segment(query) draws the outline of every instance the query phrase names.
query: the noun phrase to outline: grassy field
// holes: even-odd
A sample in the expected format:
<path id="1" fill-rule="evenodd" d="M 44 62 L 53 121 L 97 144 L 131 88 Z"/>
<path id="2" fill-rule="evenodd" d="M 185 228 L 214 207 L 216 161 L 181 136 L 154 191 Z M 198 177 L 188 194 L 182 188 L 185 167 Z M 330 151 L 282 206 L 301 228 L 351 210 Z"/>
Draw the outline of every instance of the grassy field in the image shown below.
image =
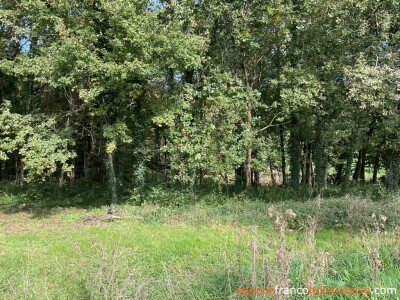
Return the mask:
<path id="1" fill-rule="evenodd" d="M 399 221 L 397 211 L 391 216 L 382 218 L 378 211 L 374 220 L 368 212 L 363 218 L 371 219 L 371 226 L 356 230 L 350 221 L 358 218 L 347 215 L 344 226 L 324 225 L 323 215 L 306 217 L 308 207 L 321 207 L 315 211 L 323 211 L 323 207 L 332 207 L 338 203 L 359 203 L 358 208 L 373 205 L 365 200 L 344 198 L 289 202 L 282 205 L 236 198 L 227 199 L 217 204 L 201 201 L 176 207 L 168 207 L 147 203 L 141 205 L 121 204 L 117 208 L 123 219 L 111 220 L 107 213 L 108 207 L 87 208 L 53 207 L 44 209 L 32 208 L 24 203 L 11 206 L 10 196 L 3 193 L 0 217 L 0 299 L 253 299 L 274 298 L 270 296 L 237 294 L 237 288 L 273 287 L 279 284 L 295 287 L 321 286 L 338 287 L 395 287 L 400 294 L 399 233 L 395 226 L 388 226 Z M 315 295 L 313 299 L 359 299 L 357 295 Z M 364 299 L 397 299 L 398 295 L 363 296 Z M 307 297 L 298 295 L 286 298 L 293 299 L 303 299 Z M 355 210 L 354 206 L 343 206 L 351 212 Z M 330 209 L 333 219 L 338 218 L 334 210 Z M 291 215 L 290 207 L 297 216 Z M 398 207 L 398 201 L 391 204 Z"/>

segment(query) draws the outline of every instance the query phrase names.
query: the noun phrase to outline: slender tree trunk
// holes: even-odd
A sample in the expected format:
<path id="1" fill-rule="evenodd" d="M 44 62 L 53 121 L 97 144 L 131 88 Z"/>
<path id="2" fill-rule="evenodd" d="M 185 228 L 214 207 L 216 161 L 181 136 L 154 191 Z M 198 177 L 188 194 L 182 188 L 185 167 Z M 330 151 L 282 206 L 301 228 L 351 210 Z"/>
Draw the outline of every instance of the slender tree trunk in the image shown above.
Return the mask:
<path id="1" fill-rule="evenodd" d="M 340 154 L 339 158 L 341 161 L 340 163 L 335 165 L 336 174 L 334 180 L 336 185 L 337 185 L 343 182 L 343 177 L 345 169 L 345 163 L 343 162 L 342 161 L 346 159 L 346 153 L 341 153 L 343 154 Z"/>
<path id="2" fill-rule="evenodd" d="M 226 172 L 223 176 L 224 182 L 225 183 L 226 195 L 228 198 L 229 194 L 229 182 L 228 175 Z"/>
<path id="3" fill-rule="evenodd" d="M 6 180 L 6 170 L 7 166 L 6 165 L 6 161 L 1 160 L 0 163 L 0 180 Z"/>
<path id="4" fill-rule="evenodd" d="M 326 190 L 327 186 L 328 172 L 327 166 L 325 165 L 323 177 L 323 181 L 322 186 L 323 186 L 323 190 Z"/>
<path id="5" fill-rule="evenodd" d="M 315 148 L 315 185 L 317 193 L 321 195 L 326 186 L 327 170 L 327 158 L 325 152 L 325 143 L 323 129 L 324 131 L 323 125 L 323 121 L 319 119 L 316 125 L 317 127 L 316 129 Z"/>
<path id="6" fill-rule="evenodd" d="M 63 186 L 64 182 L 64 172 L 63 168 L 60 168 L 60 172 L 58 180 L 58 187 L 60 190 Z"/>
<path id="7" fill-rule="evenodd" d="M 269 167 L 270 171 L 271 181 L 274 185 L 276 184 L 276 180 L 275 178 L 274 171 L 273 167 L 272 162 L 273 161 L 269 160 Z"/>
<path id="8" fill-rule="evenodd" d="M 144 100 L 145 92 L 143 92 L 133 111 L 135 119 L 133 122 L 132 138 L 134 146 L 133 153 L 134 170 L 133 175 L 135 188 L 141 191 L 145 188 L 146 182 L 146 167 L 144 153 L 145 143 L 144 143 L 146 132 L 145 134 L 146 126 L 145 119 L 146 117 L 143 113 L 142 105 Z"/>
<path id="9" fill-rule="evenodd" d="M 87 140 L 87 137 L 84 137 L 83 154 L 83 172 L 85 177 L 87 178 L 89 174 L 90 153 L 89 148 L 89 144 Z"/>
<path id="10" fill-rule="evenodd" d="M 75 183 L 75 161 L 74 159 L 72 170 L 71 168 L 70 175 L 70 181 L 69 179 L 70 186 L 73 186 Z"/>
<path id="11" fill-rule="evenodd" d="M 294 117 L 292 117 L 292 129 L 290 133 L 289 146 L 290 146 L 289 151 L 290 149 L 290 183 L 293 188 L 297 189 L 300 182 L 301 160 L 302 151 L 300 139 L 296 130 L 297 130 L 297 119 Z"/>
<path id="12" fill-rule="evenodd" d="M 305 184 L 309 187 L 307 188 L 312 188 L 313 184 L 313 173 L 312 154 L 312 144 L 308 142 L 308 143 L 305 144 L 306 153 L 305 154 L 306 158 L 305 169 Z"/>
<path id="13" fill-rule="evenodd" d="M 378 173 L 380 166 L 380 152 L 378 151 L 375 156 L 374 161 L 373 173 L 372 182 L 375 183 L 377 182 Z"/>
<path id="14" fill-rule="evenodd" d="M 24 173 L 24 162 L 21 158 L 20 163 L 20 182 L 21 186 L 23 184 L 25 180 Z"/>
<path id="15" fill-rule="evenodd" d="M 362 150 L 361 162 L 360 179 L 362 183 L 365 183 L 365 175 L 366 159 L 366 149 L 365 146 Z"/>
<path id="16" fill-rule="evenodd" d="M 306 183 L 306 158 L 307 160 L 306 151 L 306 146 L 305 142 L 302 148 L 303 148 L 303 159 L 301 161 L 301 178 L 300 182 L 305 185 Z"/>
<path id="17" fill-rule="evenodd" d="M 342 190 L 346 192 L 347 191 L 350 184 L 351 176 L 351 168 L 353 163 L 354 151 L 354 142 L 355 142 L 353 137 L 350 138 L 350 143 L 347 155 L 346 164 L 346 168 L 342 184 Z"/>
<path id="18" fill-rule="evenodd" d="M 163 157 L 164 155 L 163 168 L 164 181 L 167 181 L 167 151 L 165 151 Z M 164 136 L 164 145 L 166 149 L 167 144 L 167 140 Z"/>
<path id="19" fill-rule="evenodd" d="M 260 172 L 256 170 L 254 170 L 254 182 L 255 186 L 260 186 Z"/>
<path id="20" fill-rule="evenodd" d="M 365 182 L 365 157 L 366 157 L 365 153 L 365 149 L 363 146 L 359 151 L 356 167 L 356 168 L 353 175 L 353 179 L 357 182 Z"/>
<path id="21" fill-rule="evenodd" d="M 203 184 L 204 176 L 204 172 L 203 168 L 200 168 L 199 171 L 199 184 L 201 185 Z"/>
<path id="22" fill-rule="evenodd" d="M 388 152 L 388 156 L 386 159 L 385 167 L 386 169 L 386 185 L 389 192 L 393 194 L 398 192 L 399 188 L 399 156 L 399 152 L 395 150 L 390 150 L 386 152 Z"/>
<path id="23" fill-rule="evenodd" d="M 279 127 L 280 138 L 280 142 L 281 158 L 282 179 L 282 185 L 286 185 L 287 182 L 286 177 L 286 161 L 285 152 L 284 135 L 283 126 L 281 123 Z"/>
<path id="24" fill-rule="evenodd" d="M 251 179 L 252 159 L 252 149 L 250 145 L 248 145 L 245 167 L 246 171 L 246 188 L 247 190 L 251 188 Z M 251 130 L 252 122 L 252 103 L 250 97 L 247 102 L 247 126 L 249 130 Z M 243 66 L 245 77 L 246 83 L 249 88 L 250 88 L 249 77 L 247 66 L 244 62 Z"/>
<path id="25" fill-rule="evenodd" d="M 16 183 L 22 185 L 24 181 L 24 164 L 18 153 L 17 154 L 15 160 Z"/>
<path id="26" fill-rule="evenodd" d="M 247 151 L 246 162 L 246 189 L 250 189 L 251 185 L 251 172 L 252 154 L 252 150 L 250 147 Z"/>
<path id="27" fill-rule="evenodd" d="M 361 170 L 360 166 L 361 158 L 361 150 L 359 150 L 358 153 L 357 161 L 355 169 L 353 175 L 353 180 L 356 182 L 358 182 L 359 178 L 360 168 Z"/>
<path id="28" fill-rule="evenodd" d="M 244 183 L 243 181 L 244 177 L 243 179 L 244 171 L 244 165 L 242 164 L 241 166 L 235 169 L 235 182 L 236 186 L 238 183 L 242 188 Z"/>
<path id="29" fill-rule="evenodd" d="M 312 150 L 311 144 L 310 142 L 306 142 L 303 147 L 304 159 L 302 160 L 301 179 L 301 183 L 305 185 L 309 188 L 313 187 L 312 186 L 312 154 L 311 156 Z"/>
<path id="30" fill-rule="evenodd" d="M 18 155 L 16 155 L 15 158 L 15 180 L 18 185 L 20 179 L 19 176 L 19 170 Z"/>
<path id="31" fill-rule="evenodd" d="M 117 202 L 117 192 L 116 187 L 117 185 L 116 178 L 113 161 L 113 157 L 112 153 L 107 153 L 107 163 L 106 163 L 108 179 L 111 196 L 111 205 L 115 205 Z"/>
<path id="32" fill-rule="evenodd" d="M 281 159 L 282 181 L 282 185 L 286 185 L 287 183 L 286 166 L 285 143 L 284 134 L 284 129 L 282 124 L 280 124 L 279 127 L 280 147 L 281 155 Z M 277 74 L 276 74 L 278 78 L 282 72 L 282 53 L 279 44 L 276 48 L 276 62 Z M 277 91 L 278 100 L 280 103 L 281 99 L 281 86 L 279 82 L 278 84 Z"/>

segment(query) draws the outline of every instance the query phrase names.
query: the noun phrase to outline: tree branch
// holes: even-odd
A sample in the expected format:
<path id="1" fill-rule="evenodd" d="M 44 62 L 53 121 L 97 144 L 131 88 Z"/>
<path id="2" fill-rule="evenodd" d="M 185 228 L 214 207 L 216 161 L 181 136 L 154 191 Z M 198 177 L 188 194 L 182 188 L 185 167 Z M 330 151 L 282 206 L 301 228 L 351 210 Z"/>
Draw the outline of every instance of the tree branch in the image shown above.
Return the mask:
<path id="1" fill-rule="evenodd" d="M 270 123 L 266 126 L 259 130 L 259 132 L 263 131 L 273 126 L 275 126 L 278 124 L 273 124 L 274 120 L 280 115 L 281 115 L 281 111 L 280 113 L 276 114 L 272 119 Z"/>

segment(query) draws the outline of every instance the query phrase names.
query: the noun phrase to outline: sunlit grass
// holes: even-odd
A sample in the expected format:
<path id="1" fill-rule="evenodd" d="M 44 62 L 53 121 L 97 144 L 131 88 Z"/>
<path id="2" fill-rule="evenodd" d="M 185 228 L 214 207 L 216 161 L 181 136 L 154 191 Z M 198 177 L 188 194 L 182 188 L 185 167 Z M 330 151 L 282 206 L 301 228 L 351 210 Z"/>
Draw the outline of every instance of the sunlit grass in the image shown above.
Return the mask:
<path id="1" fill-rule="evenodd" d="M 0 299 L 103 299 L 100 292 L 105 288 L 109 299 L 117 299 L 118 293 L 136 295 L 137 299 L 227 299 L 229 295 L 235 298 L 235 289 L 250 282 L 241 282 L 240 278 L 250 278 L 251 268 L 251 252 L 248 245 L 252 239 L 252 227 L 257 226 L 259 245 L 265 248 L 265 239 L 267 234 L 277 241 L 277 235 L 267 214 L 268 205 L 260 202 L 233 202 L 224 205 L 216 206 L 199 203 L 195 205 L 176 208 L 153 205 L 134 206 L 121 204 L 118 208 L 124 219 L 111 222 L 107 220 L 106 207 L 90 209 L 54 209 L 42 216 L 27 212 L 1 214 L 0 229 Z M 327 274 L 324 283 L 330 286 L 371 286 L 371 279 L 367 254 L 363 241 L 367 235 L 342 229 L 322 229 L 316 233 L 316 251 L 329 252 L 334 258 L 331 272 Z M 400 277 L 398 261 L 393 258 L 393 234 L 382 237 L 382 258 L 385 264 L 379 275 L 379 283 L 383 286 L 396 286 Z M 287 233 L 287 243 L 294 255 L 290 275 L 294 283 L 300 283 L 305 280 L 302 270 L 307 267 L 303 261 L 303 249 L 307 246 L 303 230 L 293 230 Z M 228 258 L 231 273 L 228 280 L 224 255 Z M 238 275 L 238 254 L 242 261 L 242 277 Z M 112 287 L 103 285 L 114 277 L 116 283 Z M 130 285 L 137 293 L 127 290 Z M 232 284 L 230 292 L 228 285 L 229 279 Z"/>

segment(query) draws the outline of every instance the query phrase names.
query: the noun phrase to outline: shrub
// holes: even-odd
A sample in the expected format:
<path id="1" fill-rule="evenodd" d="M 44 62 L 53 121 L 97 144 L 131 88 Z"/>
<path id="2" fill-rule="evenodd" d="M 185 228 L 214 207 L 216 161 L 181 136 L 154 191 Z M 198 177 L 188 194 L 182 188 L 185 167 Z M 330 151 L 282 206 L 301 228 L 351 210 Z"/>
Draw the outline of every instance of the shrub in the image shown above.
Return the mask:
<path id="1" fill-rule="evenodd" d="M 348 228 L 353 230 L 357 230 L 375 227 L 371 218 L 372 214 L 383 215 L 387 217 L 386 225 L 387 229 L 392 229 L 399 224 L 400 209 L 398 203 L 394 201 L 385 201 L 377 202 L 369 200 L 346 197 L 338 199 L 333 198 L 325 199 L 321 199 L 319 205 L 316 201 L 296 202 L 285 202 L 283 206 L 287 209 L 291 208 L 296 213 L 297 217 L 289 221 L 289 227 L 293 229 L 301 229 L 306 228 L 310 217 L 315 217 L 318 221 L 318 226 L 324 228 L 342 227 Z"/>

